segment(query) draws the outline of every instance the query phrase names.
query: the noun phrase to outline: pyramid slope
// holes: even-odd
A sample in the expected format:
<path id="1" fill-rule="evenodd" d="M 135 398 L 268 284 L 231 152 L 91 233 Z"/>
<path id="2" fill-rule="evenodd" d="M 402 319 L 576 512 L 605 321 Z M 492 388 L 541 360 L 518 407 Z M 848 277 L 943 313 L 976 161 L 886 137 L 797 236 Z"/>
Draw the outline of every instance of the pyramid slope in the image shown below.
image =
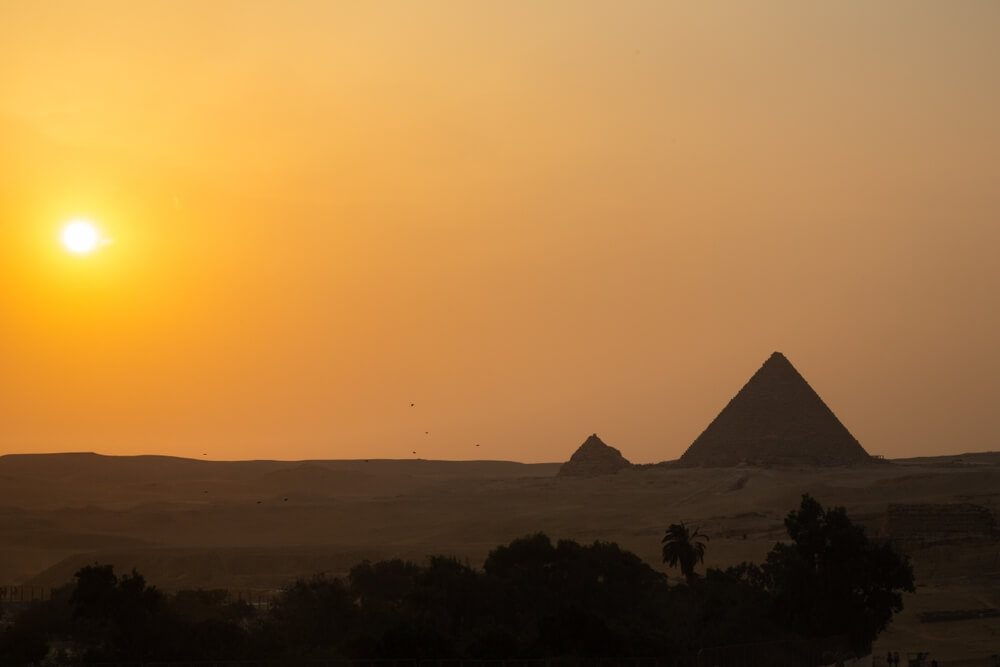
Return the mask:
<path id="1" fill-rule="evenodd" d="M 820 465 L 844 465 L 870 461 L 870 456 L 786 358 L 779 352 L 775 352 L 752 377 L 681 457 L 680 461 L 687 464 L 727 466 L 742 463 L 780 463 Z"/>
<path id="2" fill-rule="evenodd" d="M 590 436 L 574 453 L 569 460 L 559 469 L 558 476 L 591 476 L 609 474 L 613 474 L 632 465 L 616 448 L 606 445 L 595 433 Z"/>

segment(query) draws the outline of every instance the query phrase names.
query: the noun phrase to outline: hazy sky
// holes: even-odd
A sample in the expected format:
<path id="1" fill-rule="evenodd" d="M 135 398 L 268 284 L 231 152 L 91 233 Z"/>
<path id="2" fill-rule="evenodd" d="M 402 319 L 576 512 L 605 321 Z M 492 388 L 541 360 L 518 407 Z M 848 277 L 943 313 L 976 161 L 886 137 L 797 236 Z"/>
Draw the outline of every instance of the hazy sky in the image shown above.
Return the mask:
<path id="1" fill-rule="evenodd" d="M 369 1 L 261 2 L 0 0 L 0 453 L 69 451 L 241 458 L 473 458 L 562 461 L 593 431 L 637 462 L 677 458 L 773 351 L 783 351 L 869 452 L 894 457 L 998 449 L 1000 377 L 1000 2 L 984 1 L 722 2 Z M 96 222 L 114 242 L 87 256 L 72 256 L 58 244 L 61 226 L 81 215 Z"/>

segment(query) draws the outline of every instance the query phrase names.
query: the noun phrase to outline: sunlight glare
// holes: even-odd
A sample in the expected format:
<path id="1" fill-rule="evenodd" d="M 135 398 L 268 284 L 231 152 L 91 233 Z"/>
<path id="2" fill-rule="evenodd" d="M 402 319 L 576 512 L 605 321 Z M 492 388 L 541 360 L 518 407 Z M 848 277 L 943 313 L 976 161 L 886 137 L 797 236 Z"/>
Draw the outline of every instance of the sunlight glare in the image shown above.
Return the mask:
<path id="1" fill-rule="evenodd" d="M 78 220 L 70 223 L 63 229 L 62 238 L 63 245 L 70 251 L 77 254 L 85 254 L 90 252 L 97 248 L 101 243 L 101 236 L 94 224 L 87 221 Z"/>

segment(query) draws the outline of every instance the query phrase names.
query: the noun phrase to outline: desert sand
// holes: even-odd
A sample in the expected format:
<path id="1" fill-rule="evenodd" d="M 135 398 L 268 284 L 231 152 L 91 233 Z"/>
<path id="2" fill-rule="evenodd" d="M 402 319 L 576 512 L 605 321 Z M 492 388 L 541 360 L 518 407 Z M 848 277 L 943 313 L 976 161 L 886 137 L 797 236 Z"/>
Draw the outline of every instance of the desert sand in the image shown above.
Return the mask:
<path id="1" fill-rule="evenodd" d="M 368 460 L 283 462 L 279 461 L 218 462 L 161 457 L 106 457 L 90 454 L 0 456 L 0 585 L 24 584 L 41 590 L 68 582 L 79 567 L 92 562 L 113 563 L 119 571 L 136 568 L 161 589 L 222 587 L 264 597 L 296 577 L 321 571 L 340 575 L 363 558 L 403 557 L 418 560 L 435 553 L 454 554 L 477 566 L 496 545 L 538 531 L 583 542 L 615 541 L 680 582 L 679 573 L 660 564 L 660 538 L 667 524 L 683 520 L 711 536 L 705 566 L 723 567 L 747 560 L 761 561 L 775 542 L 784 538 L 783 518 L 807 491 L 825 505 L 841 505 L 876 538 L 892 538 L 914 560 L 918 592 L 906 596 L 906 609 L 876 644 L 875 653 L 929 651 L 944 664 L 990 664 L 988 656 L 1000 652 L 1000 618 L 921 623 L 920 613 L 1000 607 L 1000 539 L 995 531 L 943 527 L 920 519 L 893 534 L 887 511 L 891 504 L 973 504 L 996 513 L 1000 499 L 1000 452 L 847 466 L 636 467 L 594 477 L 557 477 L 560 464 L 525 464 L 497 461 Z"/>

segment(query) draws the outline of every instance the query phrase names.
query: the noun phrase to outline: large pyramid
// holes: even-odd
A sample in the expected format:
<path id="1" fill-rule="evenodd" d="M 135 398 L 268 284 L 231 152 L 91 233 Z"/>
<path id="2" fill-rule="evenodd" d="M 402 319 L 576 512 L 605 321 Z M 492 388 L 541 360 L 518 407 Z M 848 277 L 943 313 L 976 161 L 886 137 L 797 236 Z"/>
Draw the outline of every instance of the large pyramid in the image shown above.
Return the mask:
<path id="1" fill-rule="evenodd" d="M 810 464 L 815 465 L 843 465 L 870 461 L 869 455 L 786 358 L 776 351 L 752 377 L 681 457 L 680 463 L 707 466 L 728 466 L 743 463 Z"/>
<path id="2" fill-rule="evenodd" d="M 574 453 L 569 460 L 561 466 L 557 476 L 593 476 L 617 473 L 620 469 L 629 467 L 633 465 L 616 448 L 606 445 L 595 433 L 590 436 Z"/>

